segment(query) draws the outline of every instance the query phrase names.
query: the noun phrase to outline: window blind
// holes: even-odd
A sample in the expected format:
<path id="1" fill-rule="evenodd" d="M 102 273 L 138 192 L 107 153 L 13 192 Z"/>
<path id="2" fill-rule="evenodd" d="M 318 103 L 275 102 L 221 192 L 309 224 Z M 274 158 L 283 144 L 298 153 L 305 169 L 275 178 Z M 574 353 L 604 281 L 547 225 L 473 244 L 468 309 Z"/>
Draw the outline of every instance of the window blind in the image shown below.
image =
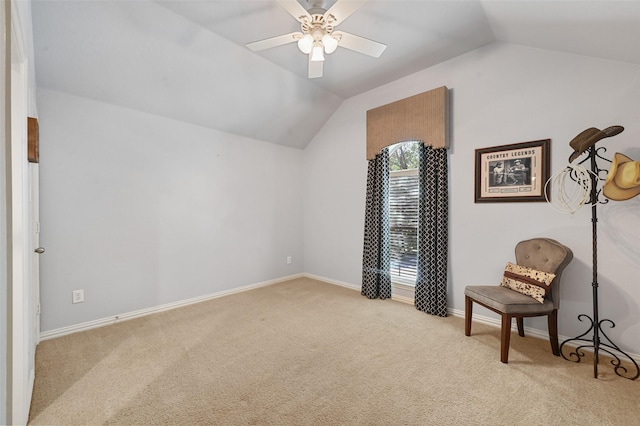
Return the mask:
<path id="1" fill-rule="evenodd" d="M 389 181 L 390 225 L 390 244 L 391 272 L 392 277 L 396 277 L 414 282 L 416 278 L 418 246 L 418 221 L 419 177 L 417 169 L 390 172 Z"/>

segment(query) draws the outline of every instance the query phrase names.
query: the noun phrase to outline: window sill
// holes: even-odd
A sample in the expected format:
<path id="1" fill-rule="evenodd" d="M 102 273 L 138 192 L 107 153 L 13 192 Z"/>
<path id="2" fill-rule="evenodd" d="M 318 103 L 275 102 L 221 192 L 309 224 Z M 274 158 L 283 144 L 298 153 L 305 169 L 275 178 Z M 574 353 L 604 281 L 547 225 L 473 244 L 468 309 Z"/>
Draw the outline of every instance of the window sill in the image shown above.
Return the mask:
<path id="1" fill-rule="evenodd" d="M 415 296 L 415 287 L 412 283 L 408 283 L 396 281 L 392 281 L 391 288 L 392 295 L 392 299 L 398 301 L 412 305 L 414 304 Z"/>

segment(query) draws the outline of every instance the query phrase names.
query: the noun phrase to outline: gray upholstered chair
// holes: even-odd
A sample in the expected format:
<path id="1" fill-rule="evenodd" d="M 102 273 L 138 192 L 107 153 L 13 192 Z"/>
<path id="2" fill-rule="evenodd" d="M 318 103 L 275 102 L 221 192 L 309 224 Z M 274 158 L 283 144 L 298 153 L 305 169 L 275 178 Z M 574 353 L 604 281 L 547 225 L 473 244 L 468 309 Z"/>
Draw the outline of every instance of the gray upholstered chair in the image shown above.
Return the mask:
<path id="1" fill-rule="evenodd" d="M 557 320 L 557 313 L 559 306 L 559 286 L 562 272 L 573 258 L 573 253 L 569 248 L 550 238 L 535 238 L 518 243 L 515 250 L 516 264 L 556 275 L 551 284 L 551 289 L 542 303 L 529 296 L 499 285 L 481 286 L 466 286 L 465 291 L 465 336 L 471 336 L 472 310 L 473 301 L 501 315 L 501 362 L 507 363 L 508 359 L 512 318 L 516 318 L 519 336 L 524 336 L 523 317 L 548 316 L 549 336 L 553 354 L 559 357 L 560 353 L 558 341 Z"/>

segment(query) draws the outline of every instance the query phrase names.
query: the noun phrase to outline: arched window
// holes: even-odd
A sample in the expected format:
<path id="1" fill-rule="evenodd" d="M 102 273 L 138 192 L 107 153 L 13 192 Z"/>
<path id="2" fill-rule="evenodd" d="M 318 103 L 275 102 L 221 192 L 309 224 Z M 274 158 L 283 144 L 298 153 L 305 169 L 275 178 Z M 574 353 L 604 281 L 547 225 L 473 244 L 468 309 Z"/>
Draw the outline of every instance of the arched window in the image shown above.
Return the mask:
<path id="1" fill-rule="evenodd" d="M 419 191 L 419 166 L 420 142 L 411 141 L 396 144 L 389 147 L 389 229 L 390 273 L 392 282 L 410 285 L 415 285 L 418 257 Z"/>
<path id="2" fill-rule="evenodd" d="M 367 111 L 367 158 L 368 162 L 363 259 L 363 281 L 361 293 L 367 298 L 391 298 L 392 282 L 409 284 L 415 283 L 415 307 L 432 315 L 447 316 L 448 208 L 448 104 L 447 90 L 445 86 Z M 420 141 L 401 143 L 397 141 Z"/>

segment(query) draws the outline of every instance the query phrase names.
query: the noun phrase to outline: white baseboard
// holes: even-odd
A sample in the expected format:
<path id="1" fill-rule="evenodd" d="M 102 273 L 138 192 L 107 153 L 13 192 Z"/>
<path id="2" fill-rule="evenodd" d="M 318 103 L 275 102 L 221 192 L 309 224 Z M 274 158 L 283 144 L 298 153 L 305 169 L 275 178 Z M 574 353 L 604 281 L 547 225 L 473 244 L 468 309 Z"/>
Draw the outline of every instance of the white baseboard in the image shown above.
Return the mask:
<path id="1" fill-rule="evenodd" d="M 501 328 L 501 319 L 488 317 L 475 314 L 472 315 L 472 321 L 492 326 L 497 328 Z M 547 340 L 549 339 L 549 334 L 539 329 L 524 327 L 525 335 Z M 448 312 L 453 316 L 464 318 L 464 311 L 448 308 Z M 627 353 L 636 363 L 640 364 L 640 354 Z M 571 337 L 560 335 L 558 337 L 560 344 L 565 341 L 571 339 Z M 575 348 L 579 345 L 570 342 L 566 345 L 571 348 Z M 515 320 L 511 329 L 517 331 L 517 326 Z M 584 352 L 593 352 L 593 349 L 584 348 Z"/>
<path id="2" fill-rule="evenodd" d="M 328 283 L 352 289 L 357 291 L 361 291 L 361 286 L 339 281 L 324 277 L 306 273 L 303 276 Z M 501 319 L 483 316 L 474 313 L 471 319 L 475 322 L 484 324 L 498 328 L 501 328 Z M 546 340 L 550 338 L 548 332 L 533 328 L 523 327 L 526 335 Z M 392 299 L 406 304 L 414 305 L 414 300 L 408 297 L 396 295 L 392 295 Z M 464 319 L 465 315 L 464 310 L 460 310 L 451 308 L 447 308 L 448 315 L 459 317 Z M 640 364 L 640 354 L 627 353 L 634 361 Z M 559 335 L 559 341 L 564 342 L 571 337 Z M 512 326 L 512 330 L 518 331 L 515 322 Z M 567 346 L 574 348 L 578 345 L 567 343 Z M 586 348 L 585 352 L 590 352 Z"/>
<path id="3" fill-rule="evenodd" d="M 349 283 L 311 274 L 305 272 L 302 276 L 312 279 L 339 286 L 351 289 L 360 292 L 361 290 L 361 285 L 356 285 Z M 392 295 L 391 299 L 404 303 L 414 305 L 414 300 L 410 298 L 398 295 Z"/>
<path id="4" fill-rule="evenodd" d="M 408 297 L 397 295 L 393 295 L 393 293 L 391 298 L 392 300 L 407 304 L 414 306 L 415 305 L 414 301 L 415 303 L 414 299 Z"/>
<path id="5" fill-rule="evenodd" d="M 360 292 L 362 286 L 349 283 L 311 274 L 305 273 L 302 276 L 312 279 L 339 286 L 351 289 Z M 391 299 L 404 303 L 414 305 L 414 300 L 410 298 L 402 296 L 392 294 Z"/>
<path id="6" fill-rule="evenodd" d="M 40 333 L 40 341 L 51 339 L 112 324 L 161 312 L 209 300 L 266 286 L 301 277 L 305 277 L 360 292 L 362 286 L 307 273 L 301 273 L 257 283 L 215 293 L 127 313 L 52 330 Z M 502 321 L 498 318 L 494 318 L 473 314 L 472 321 L 499 328 Z M 543 339 L 549 339 L 548 333 L 538 329 L 526 327 L 524 329 L 527 335 Z M 414 300 L 408 297 L 396 295 L 392 295 L 392 300 L 407 304 L 414 305 Z M 448 315 L 464 318 L 464 311 L 447 307 Z M 640 354 L 627 354 L 640 364 Z M 569 339 L 569 337 L 560 335 L 558 341 L 562 342 Z M 517 330 L 515 323 L 511 329 Z M 568 344 L 571 348 L 576 346 Z"/>
<path id="7" fill-rule="evenodd" d="M 472 317 L 472 321 L 499 328 L 501 327 L 501 319 L 499 318 L 486 317 L 481 315 L 473 314 Z M 549 337 L 548 333 L 535 328 L 524 327 L 525 334 L 535 337 L 543 339 L 548 339 Z M 448 308 L 447 310 L 450 315 L 457 317 L 464 318 L 465 314 L 463 310 Z M 517 326 L 515 322 L 512 325 L 512 330 L 517 330 Z M 559 336 L 559 340 L 562 341 L 568 339 L 563 336 Z"/>
<path id="8" fill-rule="evenodd" d="M 80 332 L 137 318 L 194 304 L 221 297 L 254 289 L 271 285 L 293 279 L 303 277 L 303 274 L 296 274 L 288 276 L 248 285 L 232 289 L 192 298 L 148 308 L 91 321 L 60 328 L 43 332 L 40 335 L 40 341 L 51 339 L 74 333 Z"/>
<path id="9" fill-rule="evenodd" d="M 348 288 L 354 290 L 359 291 L 361 290 L 361 286 L 332 279 L 325 277 L 307 273 L 302 273 L 304 277 L 316 280 L 335 285 Z"/>

